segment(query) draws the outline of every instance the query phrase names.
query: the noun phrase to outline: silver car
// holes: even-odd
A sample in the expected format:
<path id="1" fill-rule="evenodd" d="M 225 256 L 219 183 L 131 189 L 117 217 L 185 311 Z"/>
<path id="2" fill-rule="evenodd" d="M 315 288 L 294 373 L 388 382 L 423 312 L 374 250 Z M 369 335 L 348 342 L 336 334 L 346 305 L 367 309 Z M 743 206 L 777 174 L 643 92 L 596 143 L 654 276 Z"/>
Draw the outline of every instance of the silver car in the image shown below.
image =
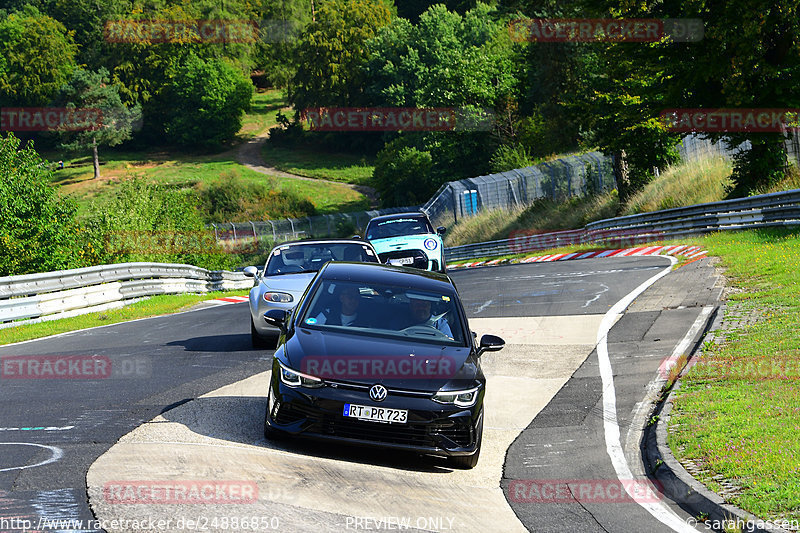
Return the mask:
<path id="1" fill-rule="evenodd" d="M 251 336 L 253 347 L 259 348 L 275 346 L 280 331 L 268 325 L 263 318 L 264 313 L 272 309 L 290 310 L 295 306 L 317 272 L 327 261 L 343 261 L 380 263 L 377 253 L 371 244 L 359 239 L 319 239 L 283 243 L 273 247 L 262 272 L 252 265 L 244 269 L 244 275 L 255 278 L 256 284 L 249 294 L 249 304 L 251 319 Z"/>

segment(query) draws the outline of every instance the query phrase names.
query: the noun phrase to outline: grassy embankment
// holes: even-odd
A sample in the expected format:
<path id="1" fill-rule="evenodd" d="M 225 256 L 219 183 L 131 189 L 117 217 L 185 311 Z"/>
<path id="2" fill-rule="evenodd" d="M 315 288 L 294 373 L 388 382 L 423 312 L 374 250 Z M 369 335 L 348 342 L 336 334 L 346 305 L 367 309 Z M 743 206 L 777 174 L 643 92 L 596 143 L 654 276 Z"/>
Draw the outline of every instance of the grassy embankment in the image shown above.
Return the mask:
<path id="1" fill-rule="evenodd" d="M 744 324 L 725 332 L 724 342 L 707 345 L 700 361 L 681 381 L 670 420 L 669 445 L 678 459 L 692 464 L 700 473 L 695 475 L 713 490 L 719 491 L 723 480 L 737 487 L 728 500 L 763 519 L 800 520 L 800 386 L 800 240 L 800 233 L 786 231 L 754 231 L 715 234 L 698 240 L 711 255 L 720 257 L 729 285 L 740 290 L 728 295 L 726 318 L 735 320 L 739 316 L 761 317 L 753 324 Z"/>
<path id="2" fill-rule="evenodd" d="M 72 195 L 78 202 L 81 214 L 86 211 L 93 200 L 100 206 L 117 192 L 121 180 L 133 177 L 141 177 L 149 181 L 180 187 L 201 189 L 225 177 L 240 180 L 246 183 L 265 184 L 276 191 L 311 201 L 319 214 L 366 209 L 369 204 L 364 195 L 342 184 L 268 176 L 250 169 L 238 163 L 235 156 L 238 146 L 217 154 L 205 155 L 150 150 L 136 152 L 103 148 L 100 152 L 101 164 L 101 177 L 97 181 L 93 177 L 91 159 L 88 155 L 70 159 L 59 153 L 43 154 L 51 161 L 64 159 L 65 169 L 54 172 L 54 183 L 63 193 Z M 286 106 L 285 97 L 281 91 L 268 91 L 255 94 L 251 110 L 244 118 L 239 137 L 242 142 L 265 131 L 276 124 L 275 113 Z M 324 177 L 327 168 L 332 175 L 342 172 L 339 158 L 333 154 L 328 161 L 322 159 L 317 164 L 320 177 Z"/>

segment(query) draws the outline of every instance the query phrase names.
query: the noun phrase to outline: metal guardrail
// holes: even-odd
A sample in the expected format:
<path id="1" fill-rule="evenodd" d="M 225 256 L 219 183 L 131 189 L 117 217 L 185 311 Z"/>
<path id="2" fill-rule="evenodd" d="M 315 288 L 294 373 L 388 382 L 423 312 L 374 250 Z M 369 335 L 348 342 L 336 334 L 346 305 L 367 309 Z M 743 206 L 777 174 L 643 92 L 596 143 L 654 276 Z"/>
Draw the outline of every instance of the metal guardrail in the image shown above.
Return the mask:
<path id="1" fill-rule="evenodd" d="M 507 239 L 445 248 L 445 256 L 448 261 L 473 258 L 505 255 L 578 244 L 630 245 L 692 235 L 698 235 L 717 231 L 751 229 L 775 226 L 800 225 L 800 189 L 732 200 L 728 200 L 602 220 L 588 224 L 582 229 L 533 234 L 518 234 L 524 232 L 514 232 Z"/>
<path id="2" fill-rule="evenodd" d="M 158 294 L 197 293 L 248 288 L 253 287 L 253 280 L 238 272 L 210 271 L 195 266 L 159 263 L 123 263 L 36 274 L 0 277 L 0 322 L 9 322 L 22 319 L 39 318 L 67 313 L 80 314 L 101 310 L 125 301 Z"/>

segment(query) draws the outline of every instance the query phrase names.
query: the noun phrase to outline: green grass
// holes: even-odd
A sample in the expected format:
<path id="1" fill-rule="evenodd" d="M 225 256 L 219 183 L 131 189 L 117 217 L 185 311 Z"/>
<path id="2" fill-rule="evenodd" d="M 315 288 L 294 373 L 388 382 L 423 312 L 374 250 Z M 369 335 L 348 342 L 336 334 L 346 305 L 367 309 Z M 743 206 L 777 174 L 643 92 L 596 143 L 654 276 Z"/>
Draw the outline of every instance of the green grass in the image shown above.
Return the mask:
<path id="1" fill-rule="evenodd" d="M 714 489 L 720 488 L 714 476 L 721 476 L 741 487 L 740 493 L 731 498 L 731 502 L 764 519 L 800 519 L 800 375 L 800 234 L 796 232 L 763 230 L 734 233 L 719 233 L 700 240 L 712 255 L 721 257 L 730 284 L 743 290 L 729 297 L 729 309 L 733 306 L 740 313 L 755 313 L 763 317 L 751 326 L 744 326 L 727 333 L 724 342 L 707 346 L 700 361 L 683 379 L 676 396 L 671 418 L 668 442 L 678 460 L 690 460 L 702 468 L 700 479 Z"/>
<path id="2" fill-rule="evenodd" d="M 360 185 L 368 185 L 374 170 L 374 157 L 369 157 L 343 153 L 334 153 L 306 148 L 292 148 L 276 147 L 266 143 L 262 149 L 262 157 L 267 165 L 285 172 L 306 177 L 336 181 Z"/>
<path id="3" fill-rule="evenodd" d="M 287 105 L 285 90 L 277 89 L 255 92 L 251 104 L 251 110 L 244 116 L 242 127 L 239 133 L 240 137 L 250 137 L 266 131 L 270 128 L 277 125 L 276 115 L 278 111 L 288 109 Z"/>
<path id="4" fill-rule="evenodd" d="M 186 309 L 202 301 L 235 295 L 246 296 L 250 290 L 238 290 L 236 291 L 216 292 L 201 294 L 158 295 L 121 308 L 44 322 L 26 324 L 0 330 L 0 345 L 24 341 L 77 330 L 127 321 L 136 319 L 175 313 Z"/>
<path id="5" fill-rule="evenodd" d="M 80 214 L 85 213 L 92 200 L 101 206 L 118 191 L 120 180 L 138 176 L 153 182 L 191 187 L 215 181 L 224 175 L 231 175 L 253 182 L 269 183 L 279 190 L 293 191 L 310 201 L 320 214 L 351 210 L 367 209 L 368 203 L 366 197 L 343 184 L 319 182 L 267 176 L 238 164 L 230 151 L 222 154 L 196 156 L 159 152 L 120 152 L 108 150 L 101 154 L 103 163 L 100 180 L 94 180 L 90 158 L 81 158 L 65 161 L 70 166 L 54 173 L 54 184 L 58 185 L 62 193 L 71 195 L 77 200 Z"/>
<path id="6" fill-rule="evenodd" d="M 234 176 L 250 182 L 268 183 L 277 190 L 294 192 L 311 202 L 320 214 L 366 209 L 370 206 L 365 196 L 342 184 L 272 177 L 247 168 L 236 161 L 236 147 L 219 153 L 203 155 L 174 151 L 141 150 L 137 151 L 108 148 L 100 149 L 101 177 L 94 180 L 92 161 L 88 153 L 79 157 L 70 157 L 60 152 L 47 152 L 41 155 L 51 161 L 63 160 L 66 168 L 53 172 L 53 184 L 58 186 L 61 193 L 70 195 L 78 202 L 79 214 L 85 214 L 92 201 L 101 206 L 117 192 L 121 180 L 133 177 L 142 177 L 149 181 L 186 187 L 200 187 L 226 176 Z M 287 108 L 284 90 L 270 90 L 255 93 L 250 110 L 245 116 L 238 136 L 240 141 L 266 131 L 276 124 L 276 111 Z M 349 168 L 360 169 L 353 156 L 330 155 L 323 159 L 325 167 L 340 173 L 339 181 L 344 181 Z M 354 179 L 362 179 L 364 171 L 360 170 Z M 312 161 L 305 166 L 313 167 Z"/>

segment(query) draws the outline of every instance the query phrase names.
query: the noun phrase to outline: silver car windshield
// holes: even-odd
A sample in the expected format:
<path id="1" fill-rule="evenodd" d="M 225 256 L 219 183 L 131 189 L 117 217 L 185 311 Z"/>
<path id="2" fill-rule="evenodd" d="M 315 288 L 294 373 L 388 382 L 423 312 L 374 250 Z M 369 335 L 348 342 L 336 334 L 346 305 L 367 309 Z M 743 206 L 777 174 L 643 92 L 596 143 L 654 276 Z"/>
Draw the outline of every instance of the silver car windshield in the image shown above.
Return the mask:
<path id="1" fill-rule="evenodd" d="M 371 240 L 376 239 L 388 238 L 406 235 L 430 234 L 434 233 L 433 228 L 425 217 L 408 217 L 404 218 L 391 219 L 370 224 L 367 230 L 366 238 Z"/>
<path id="2" fill-rule="evenodd" d="M 273 249 L 265 266 L 265 272 L 267 276 L 306 272 L 317 272 L 327 261 L 346 261 L 379 263 L 379 259 L 375 255 L 372 249 L 367 244 L 342 242 L 332 242 L 330 243 L 298 243 L 279 246 Z"/>
<path id="3" fill-rule="evenodd" d="M 392 285 L 334 280 L 325 280 L 318 286 L 299 321 L 301 327 L 338 331 L 348 331 L 353 333 L 395 338 L 447 345 L 465 346 L 465 336 L 455 299 L 455 293 L 439 293 Z"/>

